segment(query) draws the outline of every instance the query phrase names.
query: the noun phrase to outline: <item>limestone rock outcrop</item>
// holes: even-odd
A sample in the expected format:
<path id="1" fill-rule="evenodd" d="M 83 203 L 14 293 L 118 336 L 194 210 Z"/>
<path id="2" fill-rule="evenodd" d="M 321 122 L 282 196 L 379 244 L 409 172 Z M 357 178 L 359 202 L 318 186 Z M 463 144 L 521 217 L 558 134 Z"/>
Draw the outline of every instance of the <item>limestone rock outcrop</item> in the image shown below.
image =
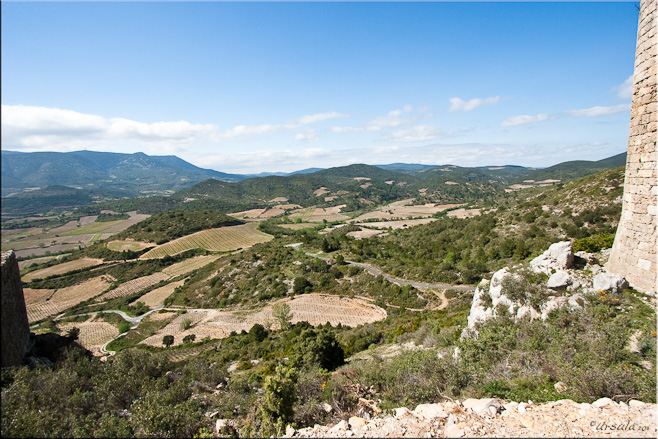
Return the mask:
<path id="1" fill-rule="evenodd" d="M 354 416 L 347 422 L 343 420 L 333 425 L 309 427 L 297 430 L 287 428 L 285 437 L 316 438 L 327 437 L 537 437 L 656 437 L 656 404 L 648 404 L 640 401 L 616 402 L 609 398 L 602 398 L 591 403 L 577 403 L 568 399 L 540 404 L 530 402 L 507 402 L 493 398 L 485 398 L 420 405 L 413 411 L 403 407 L 394 409 L 392 414 L 383 415 L 368 420 Z"/>

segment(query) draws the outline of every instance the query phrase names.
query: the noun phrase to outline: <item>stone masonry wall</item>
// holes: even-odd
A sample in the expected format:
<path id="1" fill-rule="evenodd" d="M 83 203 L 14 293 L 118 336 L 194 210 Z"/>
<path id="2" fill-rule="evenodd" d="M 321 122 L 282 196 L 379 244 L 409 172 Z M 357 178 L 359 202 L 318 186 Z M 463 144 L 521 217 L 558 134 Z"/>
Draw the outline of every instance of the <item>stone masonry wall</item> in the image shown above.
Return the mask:
<path id="1" fill-rule="evenodd" d="M 18 263 L 14 251 L 10 251 L 1 253 L 1 288 L 0 293 L 1 297 L 0 342 L 0 367 L 21 365 L 23 357 L 30 347 L 30 332 L 24 299 Z"/>
<path id="2" fill-rule="evenodd" d="M 658 275 L 657 258 L 658 235 L 657 231 L 658 219 L 658 185 L 656 140 L 657 128 L 656 56 L 658 48 L 657 21 L 657 0 L 641 0 L 638 27 L 630 128 L 622 213 L 610 259 L 606 267 L 610 272 L 623 275 L 635 289 L 656 293 L 656 279 Z"/>

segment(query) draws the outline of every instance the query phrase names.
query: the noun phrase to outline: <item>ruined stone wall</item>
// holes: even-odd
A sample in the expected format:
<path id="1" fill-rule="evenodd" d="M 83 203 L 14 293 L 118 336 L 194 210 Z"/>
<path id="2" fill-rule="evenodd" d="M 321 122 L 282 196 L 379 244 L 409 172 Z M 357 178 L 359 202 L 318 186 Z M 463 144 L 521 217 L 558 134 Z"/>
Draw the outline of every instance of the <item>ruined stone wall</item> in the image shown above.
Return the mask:
<path id="1" fill-rule="evenodd" d="M 656 292 L 658 231 L 658 185 L 656 139 L 657 127 L 656 56 L 658 48 L 657 21 L 657 0 L 641 0 L 638 27 L 631 116 L 622 213 L 610 259 L 606 267 L 610 272 L 623 275 L 633 287 L 641 291 Z"/>
<path id="2" fill-rule="evenodd" d="M 23 357 L 30 347 L 30 332 L 17 259 L 13 251 L 1 253 L 1 287 L 0 294 L 1 298 L 0 340 L 0 363 L 1 367 L 21 365 Z"/>

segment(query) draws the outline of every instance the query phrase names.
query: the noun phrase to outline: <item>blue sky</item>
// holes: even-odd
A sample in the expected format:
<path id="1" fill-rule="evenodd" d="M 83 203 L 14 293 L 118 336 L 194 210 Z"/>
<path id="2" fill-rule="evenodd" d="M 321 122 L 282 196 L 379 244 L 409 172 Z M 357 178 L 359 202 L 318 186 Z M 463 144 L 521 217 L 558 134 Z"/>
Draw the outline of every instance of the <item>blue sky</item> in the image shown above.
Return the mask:
<path id="1" fill-rule="evenodd" d="M 523 3 L 510 2 L 336 3 L 166 3 L 52 3 L 2 2 L 2 149 L 21 151 L 59 151 L 90 150 L 178 156 L 198 166 L 229 172 L 291 171 L 311 167 L 339 166 L 354 163 L 382 164 L 396 162 L 474 166 L 515 164 L 542 167 L 573 159 L 597 160 L 626 151 L 638 10 L 633 2 Z"/>

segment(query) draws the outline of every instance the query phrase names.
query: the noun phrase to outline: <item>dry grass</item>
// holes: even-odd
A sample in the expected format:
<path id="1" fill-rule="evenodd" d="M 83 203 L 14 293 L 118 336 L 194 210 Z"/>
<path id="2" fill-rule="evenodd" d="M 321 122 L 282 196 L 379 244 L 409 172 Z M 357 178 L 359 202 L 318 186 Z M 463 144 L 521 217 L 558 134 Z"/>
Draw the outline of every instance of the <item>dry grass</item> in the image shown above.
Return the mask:
<path id="1" fill-rule="evenodd" d="M 39 303 L 43 303 L 54 293 L 55 289 L 41 289 L 23 288 L 24 299 L 26 306 Z"/>
<path id="2" fill-rule="evenodd" d="M 159 288 L 153 290 L 145 294 L 134 301 L 133 300 L 133 304 L 137 302 L 142 302 L 150 308 L 154 308 L 158 306 L 163 303 L 165 299 L 171 295 L 177 287 L 182 286 L 186 279 L 184 279 L 179 281 L 171 283 Z"/>
<path id="3" fill-rule="evenodd" d="M 259 310 L 247 311 L 190 310 L 177 317 L 154 335 L 145 339 L 142 343 L 154 346 L 162 346 L 162 339 L 164 335 L 174 335 L 174 345 L 182 344 L 183 338 L 189 334 L 195 334 L 197 341 L 206 337 L 217 339 L 228 337 L 232 331 L 239 332 L 243 330 L 249 331 L 253 325 L 258 323 L 263 325 L 276 327 L 275 320 L 272 315 L 273 302 Z M 341 324 L 352 327 L 385 319 L 387 313 L 382 309 L 359 299 L 353 299 L 317 294 L 309 294 L 282 301 L 289 304 L 292 314 L 292 323 L 306 321 L 313 325 L 320 325 L 328 322 L 334 325 Z M 187 319 L 192 320 L 192 326 L 186 330 L 181 330 L 181 323 Z"/>
<path id="4" fill-rule="evenodd" d="M 248 223 L 241 225 L 224 227 L 200 231 L 190 235 L 177 239 L 156 247 L 140 257 L 140 259 L 144 259 L 161 258 L 168 255 L 174 255 L 193 248 L 200 248 L 212 251 L 226 252 L 246 248 L 261 242 L 266 242 L 272 239 L 273 237 L 257 230 L 258 223 Z"/>
<path id="5" fill-rule="evenodd" d="M 109 250 L 116 251 L 139 251 L 151 247 L 156 245 L 152 243 L 147 243 L 138 241 L 128 240 L 120 241 L 116 240 L 108 242 L 107 247 Z"/>
<path id="6" fill-rule="evenodd" d="M 60 275 L 72 271 L 97 265 L 104 263 L 102 259 L 82 258 L 77 260 L 55 265 L 42 269 L 31 272 L 21 277 L 24 281 L 28 282 L 34 279 L 42 279 L 52 275 Z"/>

